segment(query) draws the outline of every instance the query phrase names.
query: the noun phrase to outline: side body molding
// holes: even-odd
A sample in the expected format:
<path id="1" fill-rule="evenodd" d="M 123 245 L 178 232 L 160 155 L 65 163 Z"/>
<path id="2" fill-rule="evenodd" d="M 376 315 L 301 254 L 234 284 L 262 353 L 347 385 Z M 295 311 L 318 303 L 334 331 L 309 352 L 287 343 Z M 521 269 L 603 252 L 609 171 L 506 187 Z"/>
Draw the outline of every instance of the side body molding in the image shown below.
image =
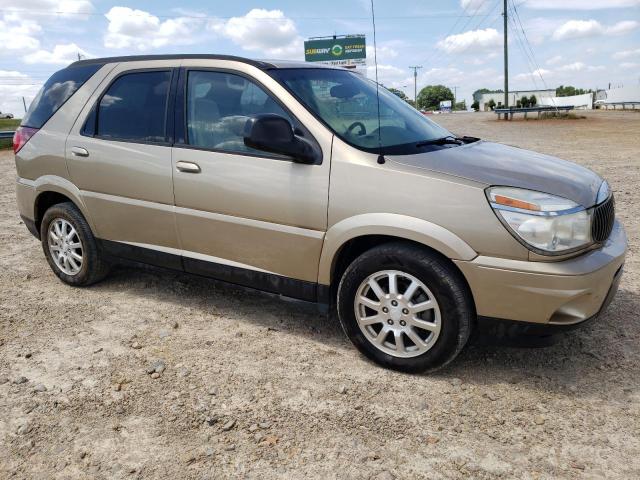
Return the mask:
<path id="1" fill-rule="evenodd" d="M 472 260 L 478 255 L 467 243 L 448 230 L 436 224 L 417 218 L 404 215 L 389 213 L 372 213 L 358 215 L 344 219 L 330 227 L 326 234 L 319 265 L 318 284 L 330 285 L 333 267 L 339 251 L 346 242 L 357 237 L 372 235 L 386 235 L 415 241 L 431 248 L 454 260 Z"/>

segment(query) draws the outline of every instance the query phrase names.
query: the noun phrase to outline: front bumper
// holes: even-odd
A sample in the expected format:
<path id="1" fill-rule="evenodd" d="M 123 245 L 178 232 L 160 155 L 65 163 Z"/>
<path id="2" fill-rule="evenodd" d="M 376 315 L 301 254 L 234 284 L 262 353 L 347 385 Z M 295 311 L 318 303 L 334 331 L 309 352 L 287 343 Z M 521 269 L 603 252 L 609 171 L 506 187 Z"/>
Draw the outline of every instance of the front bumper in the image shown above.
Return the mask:
<path id="1" fill-rule="evenodd" d="M 602 247 L 571 259 L 557 262 L 535 262 L 480 256 L 471 261 L 455 261 L 469 283 L 475 302 L 478 316 L 542 324 L 570 326 L 578 324 L 594 316 L 606 307 L 615 295 L 621 275 L 627 246 L 627 239 L 622 225 L 616 221 L 610 237 Z"/>

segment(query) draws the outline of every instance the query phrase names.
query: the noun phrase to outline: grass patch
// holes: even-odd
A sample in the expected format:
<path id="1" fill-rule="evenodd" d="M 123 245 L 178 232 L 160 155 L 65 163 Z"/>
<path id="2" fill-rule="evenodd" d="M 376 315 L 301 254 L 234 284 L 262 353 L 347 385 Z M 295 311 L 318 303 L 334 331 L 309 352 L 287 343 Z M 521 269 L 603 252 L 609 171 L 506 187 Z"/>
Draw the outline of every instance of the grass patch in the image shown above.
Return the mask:
<path id="1" fill-rule="evenodd" d="M 9 131 L 14 130 L 20 125 L 21 119 L 0 119 L 0 131 Z M 7 149 L 12 149 L 12 138 L 2 138 L 0 141 L 0 150 Z"/>
<path id="2" fill-rule="evenodd" d="M 14 130 L 20 125 L 21 119 L 0 119 L 0 131 L 7 130 Z"/>

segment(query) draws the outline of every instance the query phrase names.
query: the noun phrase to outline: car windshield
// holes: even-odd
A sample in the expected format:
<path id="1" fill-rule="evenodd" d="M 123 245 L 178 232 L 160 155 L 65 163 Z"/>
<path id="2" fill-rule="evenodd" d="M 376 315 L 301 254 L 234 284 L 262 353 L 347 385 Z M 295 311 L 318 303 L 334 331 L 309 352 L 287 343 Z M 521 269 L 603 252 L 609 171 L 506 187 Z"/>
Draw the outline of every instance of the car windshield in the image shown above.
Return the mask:
<path id="1" fill-rule="evenodd" d="M 270 72 L 285 86 L 308 108 L 336 133 L 341 138 L 357 148 L 374 153 L 391 154 L 402 154 L 417 153 L 423 149 L 426 142 L 451 136 L 450 132 L 431 121 L 400 98 L 383 87 L 379 88 L 380 116 L 378 121 L 378 105 L 376 93 L 376 84 L 360 75 L 346 70 L 322 68 L 300 68 L 296 69 L 277 69 Z"/>

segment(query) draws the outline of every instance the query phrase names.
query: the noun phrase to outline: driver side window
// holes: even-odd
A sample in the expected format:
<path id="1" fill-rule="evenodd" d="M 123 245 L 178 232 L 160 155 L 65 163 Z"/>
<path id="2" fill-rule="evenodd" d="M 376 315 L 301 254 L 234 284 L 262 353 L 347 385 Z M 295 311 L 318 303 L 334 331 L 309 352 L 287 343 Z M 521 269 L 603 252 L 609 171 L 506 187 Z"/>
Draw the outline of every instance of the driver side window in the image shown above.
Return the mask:
<path id="1" fill-rule="evenodd" d="M 251 117 L 258 114 L 269 113 L 280 115 L 293 123 L 291 118 L 278 103 L 257 84 L 242 76 L 223 72 L 203 71 L 189 71 L 187 81 L 187 103 L 186 107 L 188 144 L 208 149 L 240 153 L 253 153 L 268 157 L 270 154 L 245 146 L 243 136 L 246 121 Z"/>

